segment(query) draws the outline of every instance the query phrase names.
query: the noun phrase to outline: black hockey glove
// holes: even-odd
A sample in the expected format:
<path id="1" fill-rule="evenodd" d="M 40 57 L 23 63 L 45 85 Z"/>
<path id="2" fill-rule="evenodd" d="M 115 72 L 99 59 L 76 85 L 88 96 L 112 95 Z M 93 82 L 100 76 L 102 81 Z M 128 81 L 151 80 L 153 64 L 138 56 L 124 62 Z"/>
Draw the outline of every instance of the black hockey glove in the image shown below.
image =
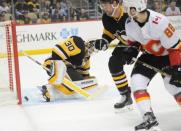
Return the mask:
<path id="1" fill-rule="evenodd" d="M 105 39 L 95 39 L 97 40 L 92 40 L 94 41 L 94 45 L 97 50 L 103 50 L 104 51 L 108 49 L 109 42 Z"/>
<path id="2" fill-rule="evenodd" d="M 132 58 L 136 58 L 138 56 L 139 52 L 139 48 L 135 46 L 130 46 L 132 47 L 128 47 L 123 50 L 123 52 L 127 54 L 126 63 L 127 64 L 133 64 L 134 62 L 132 59 Z"/>
<path id="3" fill-rule="evenodd" d="M 171 75 L 172 75 L 170 80 L 170 84 L 174 85 L 181 88 L 181 66 L 174 66 L 173 68 L 172 66 L 172 71 Z"/>

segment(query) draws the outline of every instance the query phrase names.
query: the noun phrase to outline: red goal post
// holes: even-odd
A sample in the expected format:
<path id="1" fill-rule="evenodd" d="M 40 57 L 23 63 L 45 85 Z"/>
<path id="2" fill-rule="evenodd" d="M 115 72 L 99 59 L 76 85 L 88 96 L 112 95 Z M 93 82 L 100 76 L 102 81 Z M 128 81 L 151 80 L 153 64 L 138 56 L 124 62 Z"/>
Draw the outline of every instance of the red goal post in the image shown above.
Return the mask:
<path id="1" fill-rule="evenodd" d="M 3 103 L 6 103 L 7 100 L 7 102 L 14 101 L 18 103 L 18 104 L 22 104 L 21 93 L 20 75 L 19 68 L 18 49 L 17 45 L 16 32 L 16 26 L 15 22 L 9 21 L 5 21 L 7 22 L 0 22 L 0 106 L 2 102 Z"/>

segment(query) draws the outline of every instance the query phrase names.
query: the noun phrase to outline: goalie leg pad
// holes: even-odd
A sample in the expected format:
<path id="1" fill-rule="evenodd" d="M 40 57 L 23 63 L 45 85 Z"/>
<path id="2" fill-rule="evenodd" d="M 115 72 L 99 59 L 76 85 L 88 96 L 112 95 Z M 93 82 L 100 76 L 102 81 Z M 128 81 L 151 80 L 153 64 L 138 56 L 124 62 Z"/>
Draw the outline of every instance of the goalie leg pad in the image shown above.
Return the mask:
<path id="1" fill-rule="evenodd" d="M 53 72 L 48 81 L 49 84 L 54 85 L 58 85 L 62 83 L 63 81 L 63 79 L 66 73 L 66 67 L 63 61 L 59 60 L 55 60 L 53 64 Z"/>
<path id="2" fill-rule="evenodd" d="M 98 85 L 97 82 L 96 78 L 90 78 L 90 79 L 75 81 L 72 82 L 77 85 L 79 87 L 83 89 L 91 89 L 97 86 Z M 63 82 L 61 85 L 56 85 L 55 88 L 59 91 L 66 95 L 71 95 L 75 93 L 75 91 L 71 89 L 70 88 L 68 83 L 66 81 L 65 85 Z"/>
<path id="3" fill-rule="evenodd" d="M 73 81 L 76 85 L 83 89 L 88 89 L 96 87 L 98 85 L 97 80 L 96 78 L 88 78 L 90 79 L 86 79 L 77 81 Z"/>
<path id="4" fill-rule="evenodd" d="M 89 93 L 82 89 L 71 81 L 65 78 L 63 80 L 63 84 L 68 87 L 68 88 L 73 90 L 79 94 L 85 97 L 86 98 L 92 99 L 90 98 L 91 96 Z"/>
<path id="5" fill-rule="evenodd" d="M 67 85 L 62 84 L 54 86 L 56 90 L 57 90 L 62 93 L 66 95 L 71 95 L 75 93 L 72 89 L 71 89 L 66 86 Z"/>

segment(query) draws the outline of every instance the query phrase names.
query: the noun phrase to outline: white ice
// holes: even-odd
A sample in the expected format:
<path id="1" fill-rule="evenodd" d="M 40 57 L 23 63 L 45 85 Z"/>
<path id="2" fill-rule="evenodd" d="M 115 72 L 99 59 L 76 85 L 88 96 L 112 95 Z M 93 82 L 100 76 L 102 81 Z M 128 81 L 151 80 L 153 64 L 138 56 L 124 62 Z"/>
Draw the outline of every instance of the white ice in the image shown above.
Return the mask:
<path id="1" fill-rule="evenodd" d="M 140 115 L 136 109 L 129 112 L 115 113 L 115 110 L 113 108 L 113 104 L 120 99 L 118 92 L 115 87 L 108 70 L 107 63 L 112 50 L 109 50 L 105 52 L 101 52 L 97 54 L 92 57 L 92 63 L 91 74 L 96 76 L 98 80 L 100 85 L 108 85 L 109 89 L 100 97 L 96 100 L 89 101 L 76 99 L 77 100 L 67 100 L 61 101 L 57 103 L 28 105 L 24 105 L 18 106 L 19 105 L 0 106 L 0 131 L 134 131 L 134 126 L 138 124 L 142 121 Z M 157 75 L 150 84 L 149 89 L 151 95 L 152 101 L 153 109 L 159 121 L 161 127 L 163 131 L 181 131 L 181 110 L 174 100 L 166 91 L 163 86 L 163 83 L 160 76 Z M 47 77 L 45 71 L 31 61 L 25 57 L 20 57 L 20 64 L 21 82 L 22 89 L 28 88 L 32 88 L 42 84 L 46 83 Z M 34 56 L 34 58 L 42 62 L 47 56 Z M 131 70 L 132 66 L 127 66 L 126 69 L 127 74 L 130 75 Z"/>

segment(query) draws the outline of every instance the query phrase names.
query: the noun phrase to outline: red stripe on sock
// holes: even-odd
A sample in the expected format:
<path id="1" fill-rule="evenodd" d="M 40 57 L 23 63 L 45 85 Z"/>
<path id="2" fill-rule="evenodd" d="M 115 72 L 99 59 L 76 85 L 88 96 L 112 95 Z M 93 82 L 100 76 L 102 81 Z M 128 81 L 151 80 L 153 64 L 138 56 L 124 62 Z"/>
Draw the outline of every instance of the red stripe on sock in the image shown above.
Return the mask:
<path id="1" fill-rule="evenodd" d="M 150 98 L 150 96 L 148 92 L 144 91 L 138 91 L 134 92 L 134 97 L 135 99 L 146 98 L 144 97 Z"/>

